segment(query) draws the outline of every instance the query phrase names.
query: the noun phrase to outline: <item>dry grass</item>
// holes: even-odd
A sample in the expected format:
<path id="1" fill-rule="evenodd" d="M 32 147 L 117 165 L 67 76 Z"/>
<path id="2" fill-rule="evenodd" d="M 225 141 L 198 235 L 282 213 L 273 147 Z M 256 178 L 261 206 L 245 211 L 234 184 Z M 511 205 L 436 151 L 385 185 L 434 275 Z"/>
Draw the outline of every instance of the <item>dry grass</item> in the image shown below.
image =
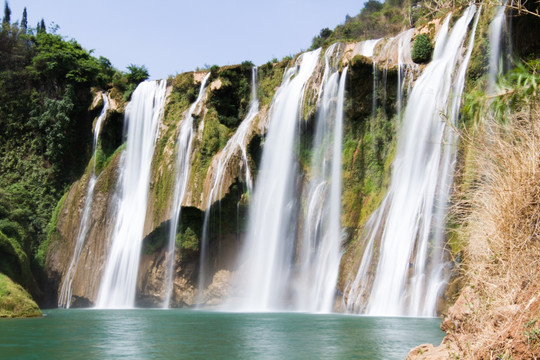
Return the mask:
<path id="1" fill-rule="evenodd" d="M 525 111 L 515 113 L 506 125 L 498 125 L 488 114 L 482 124 L 478 125 L 469 141 L 472 162 L 469 189 L 460 197 L 464 200 L 456 208 L 455 214 L 460 216 L 461 237 L 467 240 L 464 263 L 464 279 L 468 287 L 450 310 L 443 324 L 444 329 L 448 334 L 445 345 L 459 358 L 488 359 L 515 359 L 540 357 L 540 108 L 537 101 L 528 104 Z"/>

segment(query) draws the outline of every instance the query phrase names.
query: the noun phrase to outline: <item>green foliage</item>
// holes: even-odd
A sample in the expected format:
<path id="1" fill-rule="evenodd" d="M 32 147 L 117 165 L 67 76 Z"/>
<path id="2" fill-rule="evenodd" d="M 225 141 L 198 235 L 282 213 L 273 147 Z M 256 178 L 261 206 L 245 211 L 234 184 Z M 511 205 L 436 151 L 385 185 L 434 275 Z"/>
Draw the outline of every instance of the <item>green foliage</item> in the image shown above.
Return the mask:
<path id="1" fill-rule="evenodd" d="M 66 151 L 70 151 L 69 146 L 71 139 L 72 120 L 74 122 L 74 109 L 75 93 L 72 87 L 68 85 L 65 92 L 64 96 L 58 100 L 46 98 L 44 100 L 43 112 L 37 116 L 32 117 L 31 121 L 35 122 L 37 127 L 44 135 L 41 141 L 44 149 L 43 153 L 54 165 L 60 165 Z"/>
<path id="2" fill-rule="evenodd" d="M 183 250 L 194 251 L 198 251 L 200 242 L 198 237 L 196 233 L 188 226 L 184 231 L 176 235 L 176 247 Z"/>
<path id="3" fill-rule="evenodd" d="M 147 69 L 144 65 L 139 66 L 139 65 L 130 64 L 127 68 L 128 72 L 126 75 L 127 79 L 129 83 L 135 83 L 137 84 L 149 78 L 149 73 Z"/>
<path id="4" fill-rule="evenodd" d="M 278 63 L 276 58 L 276 62 L 269 62 L 259 67 L 258 71 L 259 77 L 258 95 L 261 106 L 269 105 L 276 91 L 279 87 L 282 81 L 284 72 L 286 68 L 289 64 L 289 61 L 285 60 Z"/>
<path id="5" fill-rule="evenodd" d="M 111 162 L 120 152 L 124 151 L 126 147 L 126 143 L 124 143 L 116 149 L 113 153 L 107 156 L 107 155 L 103 150 L 101 146 L 98 146 L 98 148 L 96 152 L 96 157 L 94 160 L 96 163 L 96 169 L 95 167 L 96 174 L 98 174 L 104 169 L 108 167 L 108 166 Z"/>
<path id="6" fill-rule="evenodd" d="M 5 23 L 0 34 L 0 212 L 0 228 L 2 232 L 3 252 L 0 256 L 0 263 L 10 263 L 13 270 L 13 279 L 27 287 L 32 275 L 19 270 L 19 264 L 25 263 L 24 268 L 29 269 L 28 263 L 34 265 L 36 271 L 43 265 L 50 235 L 56 224 L 60 199 L 70 184 L 84 173 L 85 166 L 90 157 L 92 139 L 91 130 L 94 115 L 88 110 L 92 100 L 91 87 L 107 87 L 116 72 L 107 59 L 94 57 L 74 40 L 66 40 L 59 35 L 45 33 L 45 21 L 38 24 L 37 34 L 26 30 L 28 18 L 25 9 L 20 25 Z M 106 155 L 113 151 L 107 147 Z M 107 146 L 115 142 L 108 141 Z"/>
<path id="7" fill-rule="evenodd" d="M 486 94 L 484 90 L 479 87 L 468 92 L 465 97 L 464 112 L 467 118 L 478 122 L 488 110 L 501 123 L 505 123 L 508 118 L 507 114 L 517 108 L 531 108 L 536 100 L 539 93 L 540 75 L 540 60 L 532 60 L 525 63 L 518 63 L 514 69 L 510 71 L 505 75 L 498 78 L 497 91 L 495 94 Z"/>
<path id="8" fill-rule="evenodd" d="M 37 264 L 41 267 L 43 267 L 45 263 L 45 256 L 51 240 L 53 234 L 57 229 L 58 217 L 60 213 L 64 206 L 65 201 L 67 197 L 68 193 L 66 192 L 61 199 L 60 199 L 53 212 L 49 223 L 47 227 L 47 233 L 46 240 L 41 243 L 35 255 L 35 260 Z"/>
<path id="9" fill-rule="evenodd" d="M 332 34 L 334 32 L 328 28 L 323 28 L 320 32 L 320 34 L 313 39 L 311 48 L 314 49 L 323 46 Z"/>
<path id="10" fill-rule="evenodd" d="M 243 72 L 250 72 L 251 70 L 255 65 L 250 61 L 243 61 L 240 65 L 240 70 Z"/>
<path id="11" fill-rule="evenodd" d="M 347 15 L 344 23 L 336 27 L 333 31 L 327 28 L 321 30 L 320 34 L 313 38 L 312 44 L 310 49 L 314 49 L 326 46 L 338 41 L 353 41 L 380 38 L 389 34 L 394 34 L 402 30 L 405 26 L 412 27 L 409 15 L 409 4 L 404 0 L 400 0 L 386 1 L 382 3 L 376 0 L 370 0 L 366 2 L 358 15 L 352 17 Z"/>
<path id="12" fill-rule="evenodd" d="M 0 318 L 31 317 L 41 316 L 42 315 L 37 305 L 26 291 L 21 286 L 16 284 L 7 276 L 0 273 Z"/>
<path id="13" fill-rule="evenodd" d="M 149 78 L 149 74 L 147 68 L 143 65 L 139 66 L 139 65 L 130 64 L 127 68 L 128 72 L 124 73 L 117 71 L 112 75 L 112 80 L 113 86 L 119 89 L 122 93 L 122 100 L 125 102 L 129 101 L 133 92 L 139 83 Z"/>
<path id="14" fill-rule="evenodd" d="M 433 47 L 430 40 L 428 35 L 424 34 L 419 34 L 416 38 L 414 42 L 411 54 L 412 60 L 416 63 L 420 64 L 429 62 L 431 59 L 433 51 Z"/>
<path id="15" fill-rule="evenodd" d="M 193 207 L 183 207 L 182 209 L 180 218 L 178 224 L 178 228 L 175 240 L 175 246 L 180 255 L 183 259 L 190 258 L 194 258 L 199 256 L 200 242 L 202 238 L 202 230 L 204 219 L 204 213 L 198 209 Z"/>
<path id="16" fill-rule="evenodd" d="M 194 153 L 192 167 L 190 177 L 190 183 L 195 184 L 194 188 L 202 191 L 204 179 L 205 179 L 207 171 L 211 163 L 212 158 L 220 149 L 224 147 L 230 135 L 230 130 L 224 125 L 220 123 L 219 115 L 214 108 L 210 108 L 206 114 L 204 119 L 205 123 L 201 141 L 198 144 L 199 151 Z"/>
<path id="17" fill-rule="evenodd" d="M 533 351 L 537 348 L 540 343 L 540 330 L 536 325 L 537 320 L 535 319 L 531 319 L 525 324 L 524 325 L 524 330 L 523 334 L 527 340 L 527 344 Z"/>
<path id="18" fill-rule="evenodd" d="M 53 81 L 59 84 L 74 84 L 87 86 L 96 82 L 96 79 L 103 65 L 97 59 L 93 57 L 74 40 L 64 41 L 60 35 L 50 34 L 43 32 L 39 32 L 36 37 L 36 54 L 32 59 L 32 63 L 30 69 L 31 74 L 40 82 Z"/>
<path id="19" fill-rule="evenodd" d="M 4 273 L 14 280 L 26 286 L 30 283 L 32 276 L 30 270 L 30 265 L 27 256 L 19 242 L 13 238 L 0 231 L 0 273 Z"/>
<path id="20" fill-rule="evenodd" d="M 234 128 L 238 126 L 241 121 L 246 116 L 250 99 L 251 62 L 244 62 L 241 66 L 227 67 L 220 69 L 217 73 L 217 80 L 221 83 L 220 87 L 210 91 L 209 95 L 208 104 L 216 110 L 219 118 L 219 122 L 230 128 Z"/>
<path id="21" fill-rule="evenodd" d="M 27 12 L 26 6 L 23 11 L 23 12 L 21 20 L 20 27 L 23 32 L 27 32 L 26 31 L 28 27 Z"/>
<path id="22" fill-rule="evenodd" d="M 158 224 L 164 220 L 169 210 L 170 202 L 170 195 L 174 190 L 174 171 L 168 169 L 174 169 L 175 165 L 175 156 L 176 140 L 178 135 L 177 130 L 178 123 L 185 116 L 185 112 L 196 99 L 201 83 L 194 83 L 194 72 L 180 74 L 172 79 L 172 91 L 168 97 L 168 101 L 165 107 L 164 113 L 163 124 L 166 130 L 156 145 L 151 173 L 156 177 L 151 180 L 155 184 L 152 188 L 153 205 L 152 214 L 154 224 Z"/>
<path id="23" fill-rule="evenodd" d="M 42 18 L 40 22 L 38 23 L 37 30 L 37 35 L 46 33 L 46 27 L 44 19 Z"/>
<path id="24" fill-rule="evenodd" d="M 186 107 L 195 101 L 197 97 L 200 84 L 196 84 L 194 81 L 194 76 L 193 72 L 179 74 L 174 78 L 172 84 L 174 93 L 176 97 L 175 101 L 181 103 L 182 107 Z"/>
<path id="25" fill-rule="evenodd" d="M 379 205 L 383 198 L 389 182 L 390 169 L 394 155 L 396 124 L 397 120 L 395 104 L 395 94 L 397 75 L 396 71 L 388 70 L 387 79 L 386 93 L 373 93 L 373 89 L 364 85 L 373 82 L 373 71 L 372 64 L 363 57 L 357 56 L 352 59 L 349 66 L 345 107 L 345 118 L 349 120 L 345 123 L 343 145 L 343 220 L 343 225 L 351 229 L 349 233 L 353 235 L 353 229 L 359 229 Z M 377 97 L 378 108 L 376 114 L 372 113 L 373 96 Z"/>
<path id="26" fill-rule="evenodd" d="M 4 15 L 2 23 L 2 28 L 3 30 L 9 28 L 11 21 L 11 11 L 7 2 L 5 0 Z"/>
<path id="27" fill-rule="evenodd" d="M 380 11 L 383 10 L 383 4 L 376 0 L 368 0 L 368 1 L 364 3 L 364 7 L 361 12 L 365 15 L 372 15 L 372 14 Z"/>

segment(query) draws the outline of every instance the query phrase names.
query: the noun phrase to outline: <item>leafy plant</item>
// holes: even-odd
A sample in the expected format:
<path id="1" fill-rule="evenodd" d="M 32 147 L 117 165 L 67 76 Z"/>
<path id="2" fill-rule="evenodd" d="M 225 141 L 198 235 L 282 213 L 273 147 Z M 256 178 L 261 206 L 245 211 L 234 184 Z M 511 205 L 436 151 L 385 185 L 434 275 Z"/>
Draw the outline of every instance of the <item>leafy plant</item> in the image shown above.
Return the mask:
<path id="1" fill-rule="evenodd" d="M 466 96 L 464 110 L 468 118 L 477 121 L 489 110 L 495 119 L 501 123 L 506 123 L 508 118 L 507 114 L 515 108 L 524 106 L 530 110 L 534 105 L 539 93 L 540 75 L 540 60 L 532 60 L 525 63 L 518 63 L 514 69 L 508 72 L 505 76 L 499 77 L 497 87 L 497 92 L 493 94 L 486 94 L 484 90 L 478 89 L 472 90 Z"/>
<path id="2" fill-rule="evenodd" d="M 412 49 L 411 56 L 413 61 L 420 64 L 429 62 L 431 59 L 433 51 L 433 47 L 429 38 L 426 34 L 419 34 L 416 38 Z"/>
<path id="3" fill-rule="evenodd" d="M 176 246 L 184 250 L 197 251 L 199 250 L 199 239 L 196 233 L 188 226 L 183 232 L 177 234 L 176 239 Z"/>

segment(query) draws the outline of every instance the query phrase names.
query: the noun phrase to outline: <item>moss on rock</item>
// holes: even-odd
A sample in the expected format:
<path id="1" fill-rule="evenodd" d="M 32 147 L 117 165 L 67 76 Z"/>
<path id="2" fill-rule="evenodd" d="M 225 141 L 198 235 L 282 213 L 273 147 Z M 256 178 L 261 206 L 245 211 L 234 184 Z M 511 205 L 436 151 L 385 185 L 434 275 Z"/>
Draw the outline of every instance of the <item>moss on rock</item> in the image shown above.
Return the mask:
<path id="1" fill-rule="evenodd" d="M 0 274 L 0 318 L 34 317 L 41 316 L 41 312 L 38 306 L 28 293 L 19 285 L 15 283 L 7 276 L 1 273 Z"/>

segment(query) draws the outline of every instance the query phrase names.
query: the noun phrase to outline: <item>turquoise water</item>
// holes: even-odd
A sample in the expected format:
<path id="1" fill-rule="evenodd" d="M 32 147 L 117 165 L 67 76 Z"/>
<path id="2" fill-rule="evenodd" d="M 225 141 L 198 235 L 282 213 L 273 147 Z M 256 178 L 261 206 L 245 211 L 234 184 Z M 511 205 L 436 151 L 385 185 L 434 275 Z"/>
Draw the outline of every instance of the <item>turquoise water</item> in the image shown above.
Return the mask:
<path id="1" fill-rule="evenodd" d="M 404 359 L 411 348 L 423 343 L 440 343 L 444 334 L 439 328 L 440 319 L 396 318 L 383 318 L 337 315 L 325 315 L 294 313 L 227 313 L 179 310 L 58 310 L 44 310 L 46 317 L 31 319 L 0 319 L 0 358 L 5 359 L 235 359 Z"/>

